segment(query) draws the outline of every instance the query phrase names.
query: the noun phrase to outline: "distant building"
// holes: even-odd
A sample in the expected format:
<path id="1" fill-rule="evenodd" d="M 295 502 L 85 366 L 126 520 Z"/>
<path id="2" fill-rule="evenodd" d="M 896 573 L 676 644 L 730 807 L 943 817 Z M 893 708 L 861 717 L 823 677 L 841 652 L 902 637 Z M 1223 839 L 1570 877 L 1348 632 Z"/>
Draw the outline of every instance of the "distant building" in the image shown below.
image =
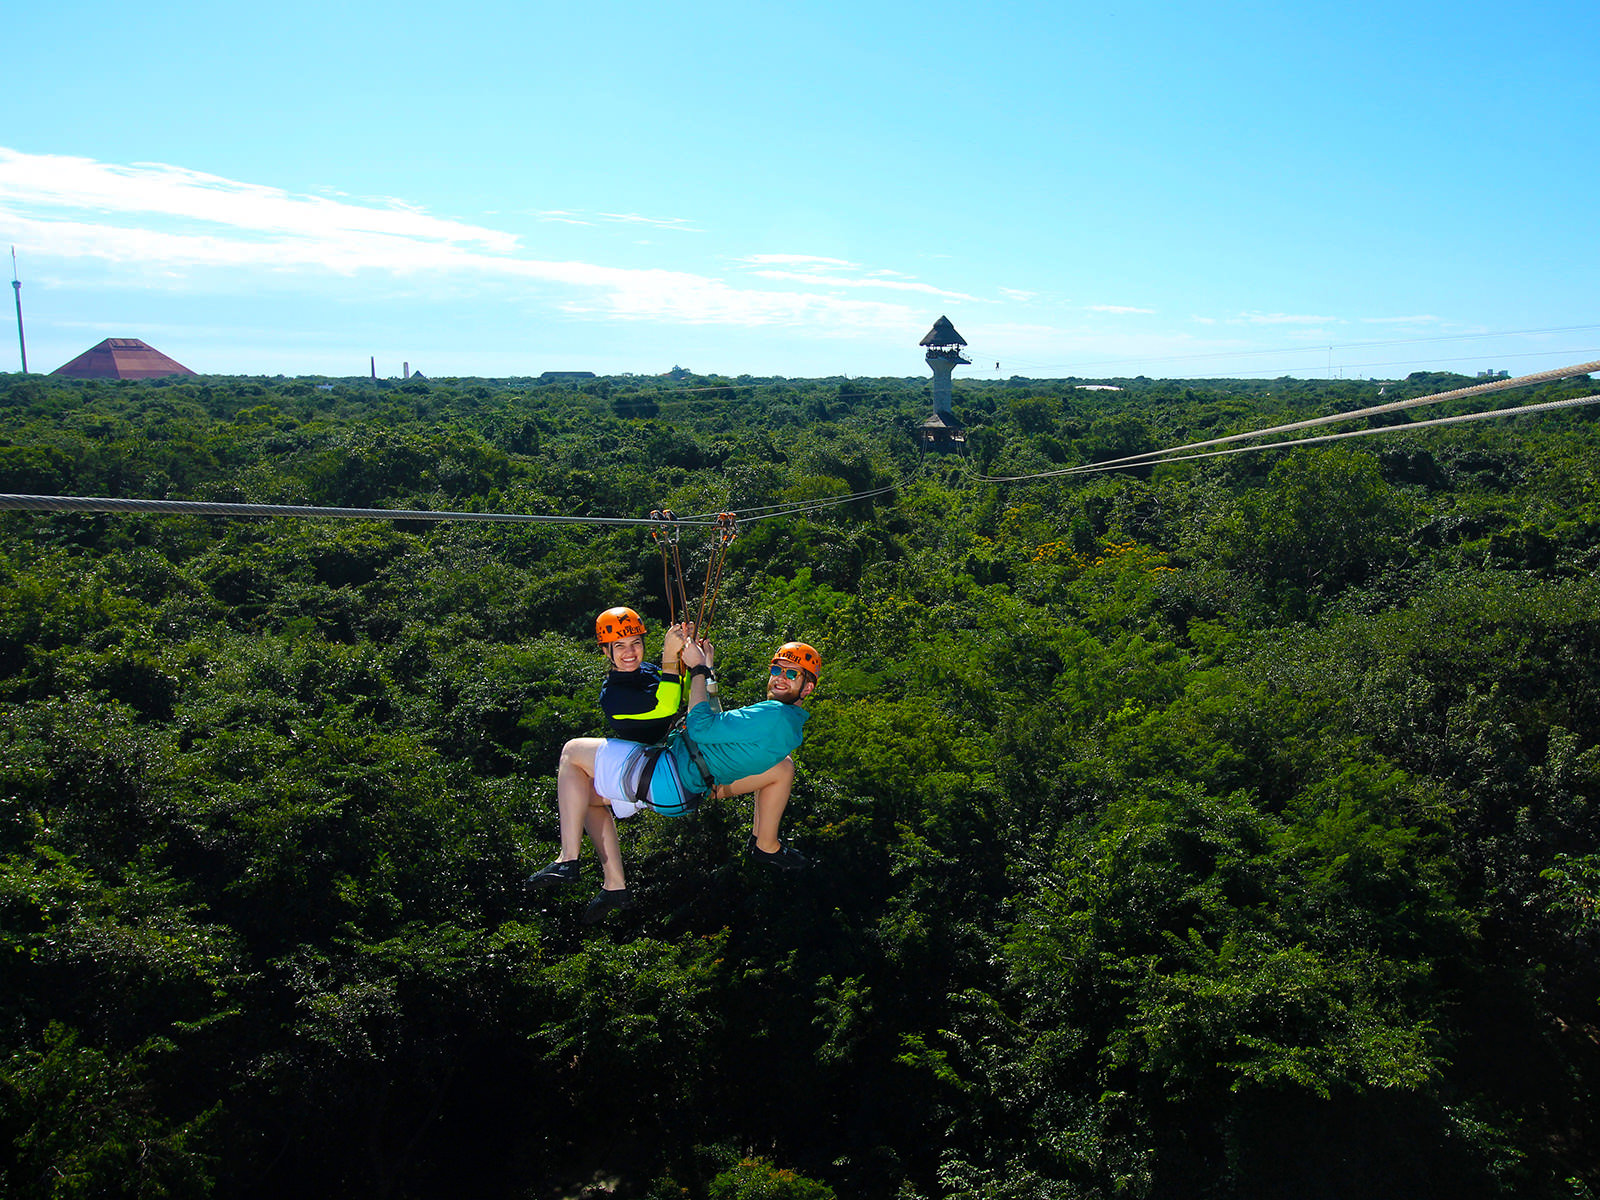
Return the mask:
<path id="1" fill-rule="evenodd" d="M 954 418 L 935 413 L 923 421 L 919 429 L 919 440 L 924 450 L 933 450 L 943 452 L 964 452 L 966 445 L 965 429 Z"/>
<path id="2" fill-rule="evenodd" d="M 1477 373 L 1477 378 L 1488 380 L 1509 378 L 1509 371 L 1505 370 L 1500 370 L 1490 369 L 1485 371 L 1481 371 Z"/>
<path id="3" fill-rule="evenodd" d="M 598 377 L 591 371 L 545 371 L 538 377 L 541 383 L 592 380 Z"/>
<path id="4" fill-rule="evenodd" d="M 193 371 L 136 338 L 108 338 L 51 373 L 60 376 L 90 379 L 145 379 L 195 375 Z"/>

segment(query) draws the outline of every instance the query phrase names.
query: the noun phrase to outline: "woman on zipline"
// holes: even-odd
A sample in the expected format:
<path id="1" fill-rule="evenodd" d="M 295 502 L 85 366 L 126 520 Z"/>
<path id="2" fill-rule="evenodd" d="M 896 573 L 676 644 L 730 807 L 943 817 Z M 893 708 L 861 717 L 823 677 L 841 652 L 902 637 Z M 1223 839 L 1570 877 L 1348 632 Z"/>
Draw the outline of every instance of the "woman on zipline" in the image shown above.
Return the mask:
<path id="1" fill-rule="evenodd" d="M 631 608 L 620 606 L 605 610 L 596 619 L 596 639 L 611 665 L 600 691 L 600 704 L 608 719 L 614 737 L 651 745 L 664 739 L 678 715 L 682 697 L 679 660 L 685 640 L 682 625 L 672 625 L 665 631 L 660 667 L 646 661 L 646 627 L 642 618 Z"/>

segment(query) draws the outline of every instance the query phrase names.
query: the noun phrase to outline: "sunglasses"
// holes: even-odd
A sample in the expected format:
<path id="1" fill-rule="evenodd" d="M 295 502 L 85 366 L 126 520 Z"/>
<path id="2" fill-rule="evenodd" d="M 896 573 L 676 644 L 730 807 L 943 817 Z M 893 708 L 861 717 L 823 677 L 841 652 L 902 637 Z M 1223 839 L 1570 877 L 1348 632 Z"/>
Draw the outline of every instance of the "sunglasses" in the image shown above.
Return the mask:
<path id="1" fill-rule="evenodd" d="M 801 670 L 792 668 L 785 668 L 775 665 L 771 667 L 770 675 L 773 677 L 782 677 L 789 680 L 796 680 L 800 678 L 803 673 Z"/>

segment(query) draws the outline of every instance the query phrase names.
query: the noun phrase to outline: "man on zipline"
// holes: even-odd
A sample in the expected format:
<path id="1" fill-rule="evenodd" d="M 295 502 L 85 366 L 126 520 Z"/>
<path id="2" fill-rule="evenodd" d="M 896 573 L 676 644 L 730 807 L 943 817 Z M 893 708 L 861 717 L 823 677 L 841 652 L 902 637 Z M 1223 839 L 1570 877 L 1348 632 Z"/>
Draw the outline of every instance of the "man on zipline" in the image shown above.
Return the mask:
<path id="1" fill-rule="evenodd" d="M 578 738 L 565 743 L 556 780 L 561 830 L 561 857 L 530 877 L 533 888 L 578 881 L 582 834 L 588 831 L 604 876 L 601 890 L 586 907 L 582 920 L 588 924 L 631 904 L 613 822 L 643 809 L 670 816 L 690 815 L 703 795 L 715 789 L 719 796 L 754 794 L 754 817 L 748 851 L 757 861 L 786 870 L 806 866 L 805 857 L 779 841 L 778 828 L 792 789 L 795 768 L 790 753 L 801 744 L 807 714 L 799 704 L 814 690 L 820 670 L 820 655 L 807 643 L 787 642 L 773 656 L 765 701 L 726 712 L 715 712 L 707 697 L 707 680 L 714 677 L 712 644 L 694 638 L 692 625 L 686 625 L 682 659 L 690 678 L 689 709 L 683 728 L 674 731 L 660 750 L 620 739 Z"/>

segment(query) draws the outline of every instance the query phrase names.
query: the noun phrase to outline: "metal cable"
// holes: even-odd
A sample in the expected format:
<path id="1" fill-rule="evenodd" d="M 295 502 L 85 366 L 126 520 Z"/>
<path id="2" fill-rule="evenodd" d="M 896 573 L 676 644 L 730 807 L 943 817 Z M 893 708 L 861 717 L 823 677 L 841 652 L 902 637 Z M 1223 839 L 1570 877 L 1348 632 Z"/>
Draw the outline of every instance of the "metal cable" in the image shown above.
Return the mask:
<path id="1" fill-rule="evenodd" d="M 1405 432 L 1437 426 L 1502 417 L 1522 416 L 1555 409 L 1600 404 L 1600 394 L 1583 397 L 1571 398 L 1508 409 L 1457 415 L 1398 425 L 1367 428 L 1287 441 L 1209 451 L 1204 453 L 1162 459 L 1148 465 L 1190 461 L 1212 457 L 1308 445 L 1348 438 Z M 1110 464 L 1095 464 L 1089 467 L 1079 468 L 1080 473 L 1118 469 Z"/>
<path id="2" fill-rule="evenodd" d="M 189 501 L 9 494 L 0 494 L 0 511 L 59 511 L 250 517 L 289 517 L 328 519 L 495 522 L 621 526 L 649 525 L 654 522 L 644 518 L 590 517 L 504 513 L 353 508 Z M 681 523 L 714 526 L 717 521 L 688 518 Z"/>
<path id="3" fill-rule="evenodd" d="M 849 495 L 739 510 L 738 519 L 743 522 L 768 519 L 772 517 L 791 515 L 844 504 L 889 493 L 904 485 L 905 479 L 900 482 Z M 700 517 L 690 519 L 700 523 L 716 524 L 719 514 L 705 514 Z"/>
<path id="4" fill-rule="evenodd" d="M 1165 456 L 1314 427 L 1369 417 L 1391 412 L 1525 386 L 1561 380 L 1600 371 L 1600 359 L 1570 367 L 1476 385 L 1454 390 L 1271 427 L 1090 464 L 1083 464 L 1051 471 L 1012 477 L 974 476 L 982 482 L 1016 482 L 1039 478 L 1095 472 L 1133 465 L 1154 465 L 1158 462 L 1188 460 Z M 1419 428 L 1452 422 L 1454 418 L 1448 418 L 1389 428 Z M 1473 417 L 1503 416 L 1525 411 L 1521 408 L 1477 414 Z M 1306 441 L 1270 443 L 1256 449 L 1282 445 L 1297 445 L 1325 439 L 1310 439 Z M 1527 411 L 1538 411 L 1548 406 L 1531 406 Z"/>

